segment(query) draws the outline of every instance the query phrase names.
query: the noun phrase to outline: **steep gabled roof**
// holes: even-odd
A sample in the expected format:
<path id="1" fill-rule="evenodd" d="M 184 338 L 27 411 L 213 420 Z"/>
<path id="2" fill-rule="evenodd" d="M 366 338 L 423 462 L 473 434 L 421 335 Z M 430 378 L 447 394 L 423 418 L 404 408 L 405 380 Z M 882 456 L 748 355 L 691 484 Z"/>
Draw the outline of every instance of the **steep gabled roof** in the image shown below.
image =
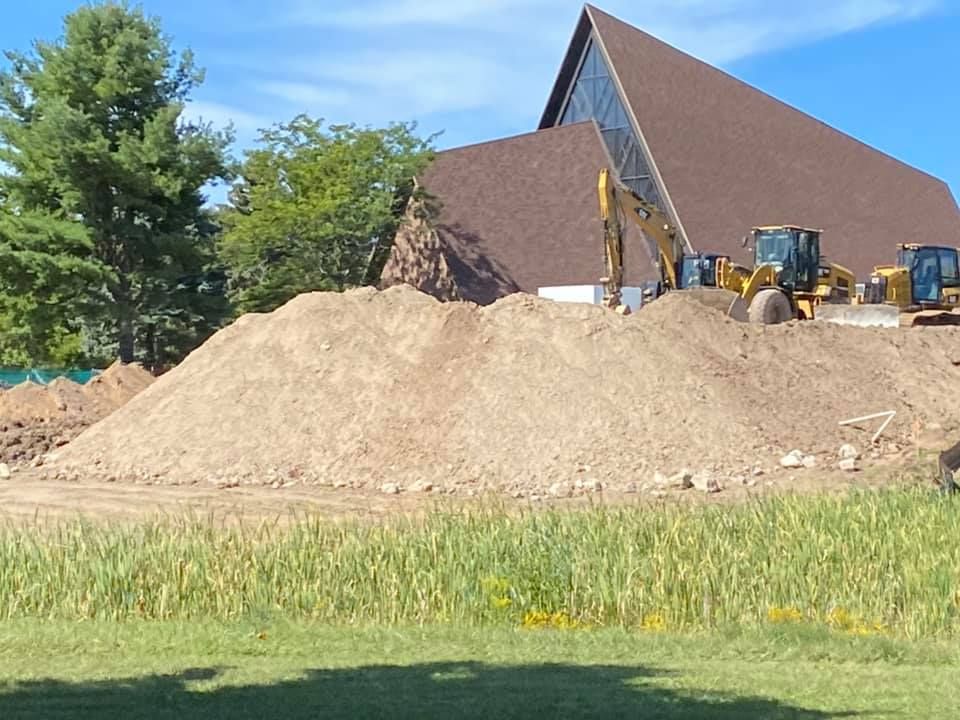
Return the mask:
<path id="1" fill-rule="evenodd" d="M 557 125 L 584 46 L 591 36 L 597 40 L 626 102 L 668 210 L 696 249 L 723 251 L 742 261 L 750 261 L 738 240 L 754 225 L 796 223 L 824 228 L 823 248 L 831 259 L 850 266 L 862 280 L 875 265 L 892 261 L 896 242 L 912 241 L 960 245 L 960 211 L 946 184 L 867 145 L 589 5 L 582 14 L 540 123 L 541 128 Z"/>
<path id="2" fill-rule="evenodd" d="M 604 272 L 604 249 L 597 188 L 599 170 L 611 164 L 594 122 L 589 121 L 439 153 L 421 181 L 426 190 L 441 202 L 441 211 L 432 224 L 435 234 L 428 239 L 401 232 L 383 274 L 383 285 L 405 282 L 437 296 L 449 296 L 454 288 L 458 297 L 485 305 L 508 293 L 520 291 L 536 294 L 538 287 L 561 285 L 597 285 Z M 627 285 L 657 278 L 647 247 L 633 228 L 626 230 L 625 277 Z"/>

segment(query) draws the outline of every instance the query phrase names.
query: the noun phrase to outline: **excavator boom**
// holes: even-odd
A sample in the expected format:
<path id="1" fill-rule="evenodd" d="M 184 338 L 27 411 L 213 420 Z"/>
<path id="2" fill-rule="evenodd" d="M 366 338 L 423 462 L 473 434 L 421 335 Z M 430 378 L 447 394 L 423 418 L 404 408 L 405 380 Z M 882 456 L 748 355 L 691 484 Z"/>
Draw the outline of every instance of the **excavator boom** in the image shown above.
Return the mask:
<path id="1" fill-rule="evenodd" d="M 737 320 L 747 322 L 747 308 L 738 292 L 720 287 L 683 288 L 678 275 L 684 252 L 684 245 L 670 221 L 656 206 L 640 197 L 629 188 L 618 186 L 609 171 L 605 168 L 600 171 L 598 187 L 601 215 L 604 225 L 607 266 L 607 275 L 603 280 L 605 287 L 605 303 L 613 307 L 619 307 L 619 296 L 623 275 L 623 234 L 619 219 L 619 213 L 639 228 L 646 237 L 653 240 L 657 246 L 662 282 L 667 291 L 682 291 L 705 305 L 712 307 Z M 739 269 L 728 265 L 721 275 L 732 282 L 741 280 Z"/>

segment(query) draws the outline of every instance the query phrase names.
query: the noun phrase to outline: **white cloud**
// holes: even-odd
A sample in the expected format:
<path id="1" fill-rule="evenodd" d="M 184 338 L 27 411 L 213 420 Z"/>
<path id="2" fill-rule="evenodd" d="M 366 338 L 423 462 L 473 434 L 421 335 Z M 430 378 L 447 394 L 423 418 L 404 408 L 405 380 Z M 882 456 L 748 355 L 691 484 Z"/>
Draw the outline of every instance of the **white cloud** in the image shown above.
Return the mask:
<path id="1" fill-rule="evenodd" d="M 420 120 L 423 125 L 441 124 L 455 136 L 468 125 L 481 135 L 484 126 L 528 130 L 545 101 L 583 0 L 276 0 L 271 20 L 287 23 L 287 29 L 269 33 L 284 36 L 284 42 L 245 52 L 225 63 L 243 71 L 243 86 L 236 90 L 245 104 L 242 110 L 212 103 L 197 103 L 208 120 L 233 119 L 239 132 L 267 126 L 301 111 L 332 121 L 380 124 L 392 120 Z M 761 0 L 595 0 L 606 11 L 709 63 L 724 66 L 754 55 L 799 46 L 883 23 L 904 22 L 941 8 L 947 0 L 808 0 L 804 4 Z"/>
<path id="2" fill-rule="evenodd" d="M 259 114 L 219 103 L 199 100 L 194 100 L 187 105 L 182 116 L 192 121 L 211 123 L 218 129 L 222 129 L 232 122 L 236 130 L 241 133 L 247 134 L 255 132 L 259 129 L 268 127 L 273 123 L 267 114 Z"/>
<path id="3" fill-rule="evenodd" d="M 804 4 L 772 3 L 755 0 L 728 0 L 724 2 L 708 2 L 701 0 L 662 2 L 646 2 L 648 14 L 647 21 L 643 21 L 644 13 L 628 13 L 624 18 L 677 47 L 709 62 L 723 64 L 758 54 L 810 43 L 870 27 L 879 23 L 907 21 L 928 14 L 942 5 L 941 0 L 808 0 Z"/>
<path id="4" fill-rule="evenodd" d="M 307 82 L 274 81 L 262 83 L 257 87 L 263 92 L 280 99 L 292 105 L 314 112 L 325 107 L 330 108 L 341 108 L 348 107 L 351 102 L 351 93 L 341 89 L 333 89 Z"/>
<path id="5" fill-rule="evenodd" d="M 480 23 L 485 26 L 502 27 L 512 13 L 533 7 L 546 8 L 556 4 L 550 0 L 401 0 L 366 2 L 326 2 L 319 4 L 305 0 L 294 5 L 289 16 L 292 21 L 322 26 L 367 29 L 380 26 L 426 25 L 456 26 L 468 23 L 475 27 Z"/>
<path id="6" fill-rule="evenodd" d="M 882 22 L 906 20 L 921 16 L 943 5 L 944 0 L 809 0 L 803 3 L 771 2 L 767 0 L 612 0 L 597 2 L 598 7 L 652 33 L 690 53 L 712 62 L 728 62 L 760 52 L 779 49 L 860 29 Z M 544 36 L 553 38 L 569 34 L 571 22 L 583 4 L 578 0 L 331 0 L 318 2 L 295 0 L 288 7 L 287 19 L 294 24 L 365 31 L 387 28 L 438 27 L 479 31 L 495 30 L 520 42 L 536 43 Z"/>

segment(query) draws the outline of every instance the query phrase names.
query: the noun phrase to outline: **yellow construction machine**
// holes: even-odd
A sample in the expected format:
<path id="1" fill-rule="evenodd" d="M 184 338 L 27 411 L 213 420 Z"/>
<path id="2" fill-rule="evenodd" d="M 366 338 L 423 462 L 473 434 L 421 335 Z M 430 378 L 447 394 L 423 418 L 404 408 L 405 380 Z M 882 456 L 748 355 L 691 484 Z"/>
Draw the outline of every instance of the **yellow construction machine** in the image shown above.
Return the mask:
<path id="1" fill-rule="evenodd" d="M 626 188 L 616 185 L 608 170 L 602 169 L 599 180 L 600 209 L 605 231 L 607 277 L 603 278 L 606 304 L 622 312 L 625 308 L 620 301 L 623 273 L 622 227 L 618 215 L 619 210 L 658 245 L 663 291 L 682 291 L 738 320 L 769 324 L 783 322 L 790 319 L 814 319 L 817 308 L 826 303 L 849 303 L 855 284 L 854 273 L 841 266 L 827 263 L 819 250 L 820 231 L 794 226 L 757 227 L 753 230 L 755 267 L 750 269 L 733 262 L 729 256 L 709 253 L 686 253 L 674 227 L 658 208 Z"/>
<path id="2" fill-rule="evenodd" d="M 661 274 L 660 283 L 661 291 L 682 291 L 691 295 L 704 304 L 715 308 L 733 318 L 744 322 L 748 320 L 747 307 L 737 289 L 743 278 L 750 275 L 748 270 L 731 262 L 728 256 L 703 253 L 685 253 L 683 244 L 676 230 L 659 208 L 640 197 L 628 188 L 617 185 L 607 169 L 601 169 L 598 186 L 601 216 L 604 228 L 606 276 L 600 280 L 604 286 L 604 304 L 622 313 L 628 312 L 628 308 L 620 302 L 623 283 L 623 228 L 619 217 L 621 213 L 657 244 Z"/>
<path id="3" fill-rule="evenodd" d="M 754 269 L 740 291 L 749 308 L 750 322 L 773 324 L 793 319 L 815 320 L 825 307 L 845 307 L 850 305 L 855 291 L 855 276 L 848 268 L 827 261 L 820 248 L 821 230 L 794 225 L 759 226 L 752 229 L 754 248 Z M 750 238 L 744 238 L 745 246 Z"/>
<path id="4" fill-rule="evenodd" d="M 829 313 L 825 319 L 843 324 L 882 327 L 906 327 L 946 325 L 960 325 L 960 254 L 956 248 L 921 244 L 897 244 L 896 264 L 876 266 L 867 284 L 862 301 L 851 307 Z"/>

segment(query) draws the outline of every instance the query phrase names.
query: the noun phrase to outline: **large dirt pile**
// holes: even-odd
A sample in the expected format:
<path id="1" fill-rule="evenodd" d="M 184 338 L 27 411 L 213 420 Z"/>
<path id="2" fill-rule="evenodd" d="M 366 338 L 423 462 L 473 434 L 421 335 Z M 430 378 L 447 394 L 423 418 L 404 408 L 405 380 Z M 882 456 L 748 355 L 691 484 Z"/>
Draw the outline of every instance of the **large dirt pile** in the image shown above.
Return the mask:
<path id="1" fill-rule="evenodd" d="M 213 337 L 178 366 L 58 453 L 57 474 L 168 482 L 269 483 L 286 480 L 371 487 L 427 480 L 437 487 L 544 488 L 555 482 L 589 478 L 616 486 L 682 467 L 735 472 L 759 462 L 768 467 L 793 448 L 834 455 L 841 441 L 866 437 L 862 432 L 838 427 L 839 420 L 892 409 L 899 412 L 885 437 L 906 440 L 915 418 L 953 426 L 960 422 L 960 333 L 956 329 L 878 330 L 805 323 L 766 327 L 736 323 L 676 293 L 626 318 L 595 306 L 556 303 L 518 294 L 483 308 L 467 303 L 443 303 L 402 285 L 382 292 L 370 290 L 302 295 L 273 313 L 246 315 Z"/>
<path id="2" fill-rule="evenodd" d="M 153 381 L 153 376 L 138 365 L 123 365 L 116 363 L 84 385 L 79 384 L 65 378 L 59 378 L 45 386 L 28 382 L 0 392 L 0 462 L 10 465 L 27 463 L 35 460 L 55 448 L 65 444 L 85 429 L 125 403 Z"/>

